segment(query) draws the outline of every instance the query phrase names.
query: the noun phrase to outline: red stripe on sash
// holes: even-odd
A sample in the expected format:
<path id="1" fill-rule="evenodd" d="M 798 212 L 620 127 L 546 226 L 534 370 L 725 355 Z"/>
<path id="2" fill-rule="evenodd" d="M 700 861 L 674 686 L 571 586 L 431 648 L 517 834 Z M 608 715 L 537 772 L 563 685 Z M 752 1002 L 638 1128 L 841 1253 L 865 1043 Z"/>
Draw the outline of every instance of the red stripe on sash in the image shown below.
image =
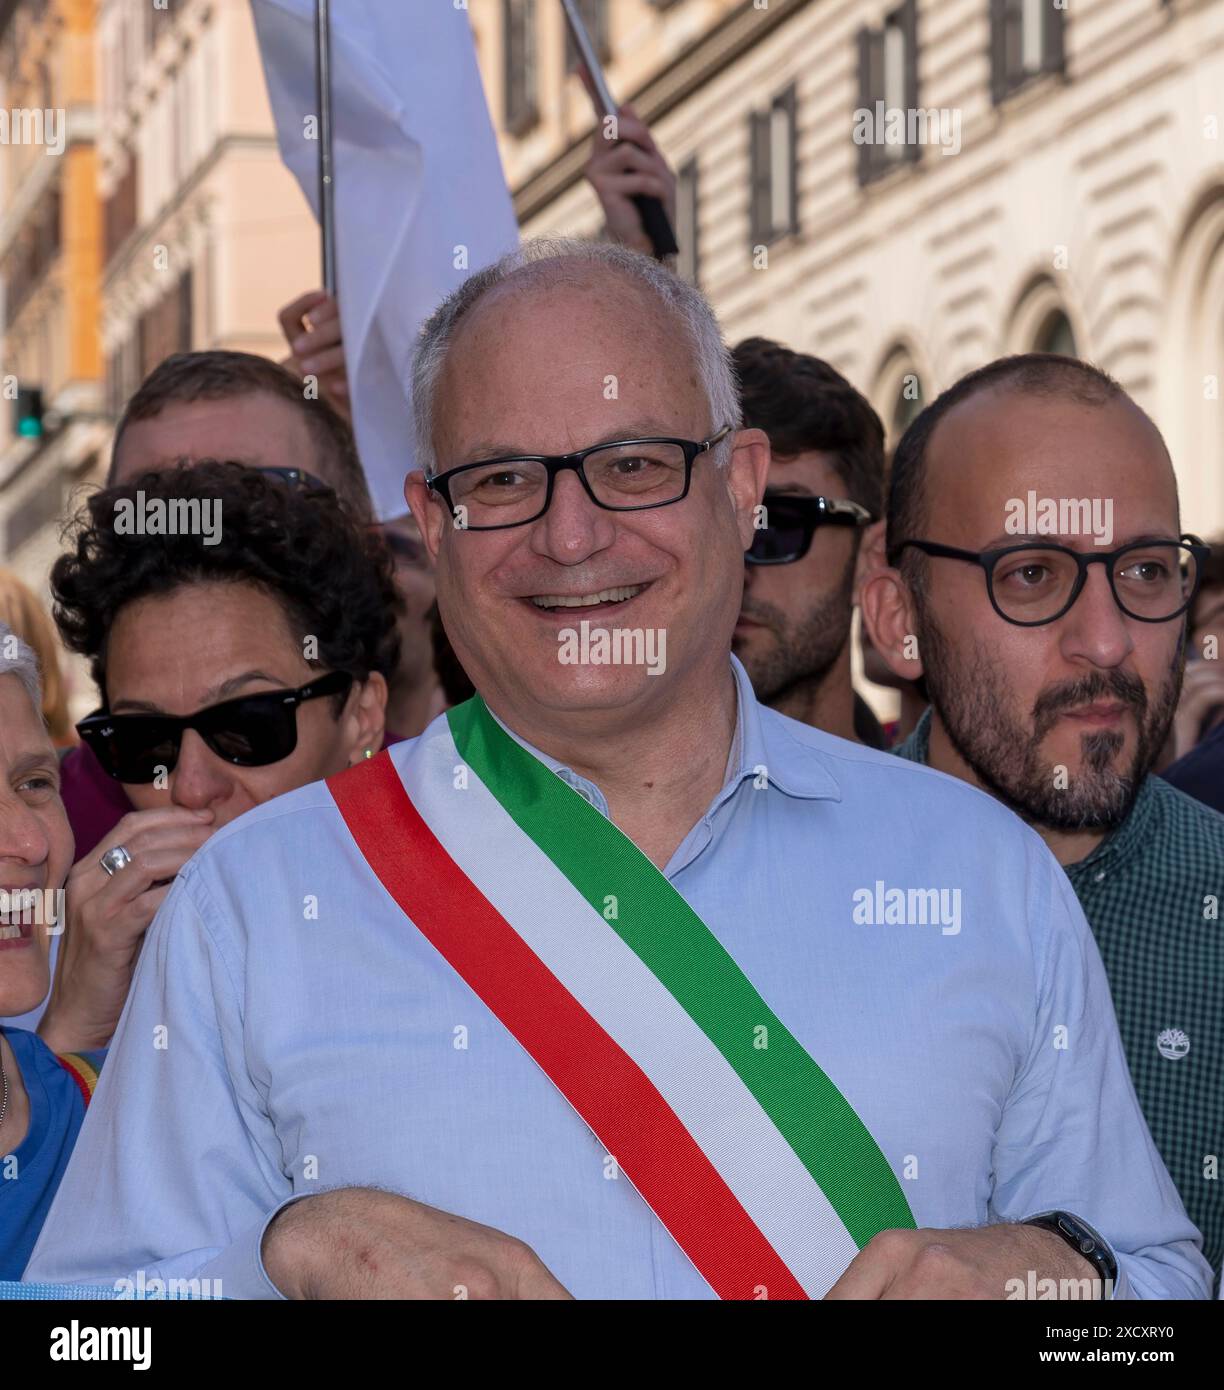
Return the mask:
<path id="1" fill-rule="evenodd" d="M 328 786 L 355 841 L 376 876 L 413 923 L 516 1038 L 592 1130 L 711 1287 L 723 1299 L 753 1299 L 806 1299 L 806 1293 L 646 1074 L 574 999 L 446 852 L 411 801 L 387 752 L 328 779 Z"/>

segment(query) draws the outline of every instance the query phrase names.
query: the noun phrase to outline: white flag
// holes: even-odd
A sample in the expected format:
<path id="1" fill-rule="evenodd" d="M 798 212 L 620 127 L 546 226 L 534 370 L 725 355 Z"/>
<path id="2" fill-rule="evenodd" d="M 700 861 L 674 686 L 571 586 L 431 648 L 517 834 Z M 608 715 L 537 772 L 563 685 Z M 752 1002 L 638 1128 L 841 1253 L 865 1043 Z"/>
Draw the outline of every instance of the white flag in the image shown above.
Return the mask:
<path id="1" fill-rule="evenodd" d="M 331 6 L 333 134 L 337 251 L 337 288 L 356 435 L 376 513 L 382 520 L 404 514 L 403 479 L 414 463 L 409 366 L 420 326 L 439 301 L 468 276 L 518 244 L 518 231 L 486 103 L 466 8 L 445 0 L 338 0 Z M 318 117 L 315 86 L 314 0 L 251 0 L 282 157 L 318 214 Z"/>

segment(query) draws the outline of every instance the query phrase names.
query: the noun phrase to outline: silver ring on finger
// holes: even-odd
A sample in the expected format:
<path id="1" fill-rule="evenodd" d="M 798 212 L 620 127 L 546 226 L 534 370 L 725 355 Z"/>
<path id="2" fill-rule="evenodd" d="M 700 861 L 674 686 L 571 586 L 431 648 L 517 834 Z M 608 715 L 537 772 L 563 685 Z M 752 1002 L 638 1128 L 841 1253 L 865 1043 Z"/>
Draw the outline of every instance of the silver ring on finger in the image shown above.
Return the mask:
<path id="1" fill-rule="evenodd" d="M 102 867 L 109 876 L 113 876 L 133 862 L 132 855 L 123 845 L 118 845 L 109 849 L 101 856 L 99 861 Z"/>

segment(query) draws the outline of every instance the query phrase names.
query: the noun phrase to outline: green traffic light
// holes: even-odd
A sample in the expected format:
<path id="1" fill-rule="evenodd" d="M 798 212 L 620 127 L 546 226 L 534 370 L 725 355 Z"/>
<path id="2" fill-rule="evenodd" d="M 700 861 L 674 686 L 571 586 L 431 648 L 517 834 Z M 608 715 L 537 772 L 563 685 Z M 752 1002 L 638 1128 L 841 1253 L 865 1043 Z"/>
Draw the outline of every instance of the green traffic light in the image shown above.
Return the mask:
<path id="1" fill-rule="evenodd" d="M 22 418 L 18 424 L 17 433 L 19 437 L 28 438 L 40 438 L 43 434 L 43 425 L 41 419 L 31 416 Z"/>

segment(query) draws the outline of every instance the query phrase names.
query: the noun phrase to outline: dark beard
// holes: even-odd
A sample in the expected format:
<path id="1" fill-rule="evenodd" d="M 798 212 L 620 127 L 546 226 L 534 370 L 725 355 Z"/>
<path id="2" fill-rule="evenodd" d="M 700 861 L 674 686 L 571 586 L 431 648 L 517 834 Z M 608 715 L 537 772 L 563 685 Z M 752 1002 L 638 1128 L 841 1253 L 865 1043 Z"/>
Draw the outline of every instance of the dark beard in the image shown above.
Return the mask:
<path id="1" fill-rule="evenodd" d="M 1165 741 L 1174 715 L 1181 684 L 1184 648 L 1181 643 L 1168 675 L 1151 702 L 1140 678 L 1120 670 L 1095 672 L 1048 687 L 1036 698 L 1028 727 L 1016 715 L 1000 667 L 988 649 L 976 643 L 959 663 L 937 626 L 924 615 L 922 657 L 931 700 L 957 752 L 984 787 L 1033 826 L 1053 831 L 1109 830 L 1124 820 Z M 1138 733 L 1134 757 L 1123 772 L 1112 765 L 1125 737 L 1114 730 L 1081 735 L 1081 765 L 1063 789 L 1055 786 L 1054 767 L 1040 757 L 1041 743 L 1064 711 L 1104 698 L 1124 702 L 1135 714 Z"/>
<path id="2" fill-rule="evenodd" d="M 800 683 L 821 683 L 838 660 L 849 638 L 852 618 L 855 564 L 852 558 L 837 590 L 822 597 L 792 628 L 783 612 L 775 606 L 745 595 L 741 611 L 751 620 L 765 625 L 777 639 L 772 648 L 759 655 L 745 653 L 739 643 L 733 642 L 733 650 L 743 659 L 757 697 L 763 704 L 774 705 Z"/>

